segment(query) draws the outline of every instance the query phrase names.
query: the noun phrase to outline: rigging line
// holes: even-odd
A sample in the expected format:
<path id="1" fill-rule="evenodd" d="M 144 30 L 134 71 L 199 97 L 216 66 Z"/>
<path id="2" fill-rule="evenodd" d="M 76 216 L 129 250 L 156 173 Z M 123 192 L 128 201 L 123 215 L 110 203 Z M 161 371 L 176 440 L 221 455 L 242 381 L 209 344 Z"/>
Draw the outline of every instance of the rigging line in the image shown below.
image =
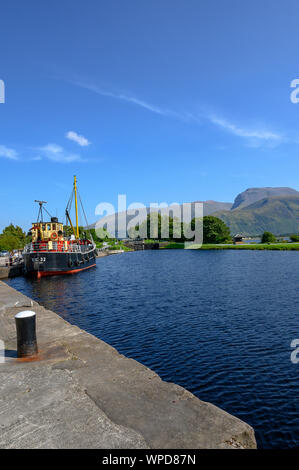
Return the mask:
<path id="1" fill-rule="evenodd" d="M 66 227 L 68 227 L 70 226 L 69 221 L 69 217 L 68 219 L 67 213 L 69 214 L 71 210 L 71 208 L 73 197 L 73 189 L 70 194 L 70 196 L 68 202 L 66 206 L 65 215 L 65 223 Z"/>
<path id="2" fill-rule="evenodd" d="M 85 220 L 86 226 L 86 231 L 87 229 L 89 233 L 92 241 L 93 241 L 93 239 L 90 229 L 88 227 L 89 227 L 86 215 L 82 202 L 81 198 L 79 193 L 78 192 L 79 202 L 80 200 L 80 205 L 81 205 Z"/>
<path id="3" fill-rule="evenodd" d="M 70 211 L 72 208 L 72 206 L 74 198 L 74 189 L 71 196 L 70 207 Z"/>
<path id="4" fill-rule="evenodd" d="M 82 210 L 81 212 L 80 204 L 78 207 L 78 213 L 79 213 L 78 217 L 79 223 L 79 228 L 81 225 L 83 229 L 84 228 L 83 225 Z M 78 190 L 77 193 L 78 195 Z"/>
<path id="5" fill-rule="evenodd" d="M 88 227 L 88 223 L 86 215 L 84 209 L 81 198 L 80 194 L 78 192 L 79 202 L 80 200 L 80 205 L 81 205 L 85 220 L 85 222 L 87 225 Z"/>
<path id="6" fill-rule="evenodd" d="M 71 211 L 71 209 L 73 199 L 74 191 L 72 190 L 68 203 L 66 210 L 66 212 L 68 212 L 69 215 Z M 66 224 L 67 226 L 68 224 L 68 217 L 66 213 Z"/>
<path id="7" fill-rule="evenodd" d="M 73 198 L 73 189 L 72 191 L 69 198 L 66 209 L 69 211 L 70 211 Z"/>
<path id="8" fill-rule="evenodd" d="M 50 216 L 51 219 L 52 217 L 52 215 L 48 212 L 46 208 L 44 206 L 43 210 L 47 212 L 46 213 Z"/>
<path id="9" fill-rule="evenodd" d="M 43 222 L 42 218 L 41 207 L 39 207 L 39 209 L 37 219 L 37 223 L 42 222 Z"/>
<path id="10" fill-rule="evenodd" d="M 70 209 L 71 207 L 74 193 L 74 189 L 71 190 L 73 191 L 71 191 L 67 206 L 67 210 L 68 208 Z"/>

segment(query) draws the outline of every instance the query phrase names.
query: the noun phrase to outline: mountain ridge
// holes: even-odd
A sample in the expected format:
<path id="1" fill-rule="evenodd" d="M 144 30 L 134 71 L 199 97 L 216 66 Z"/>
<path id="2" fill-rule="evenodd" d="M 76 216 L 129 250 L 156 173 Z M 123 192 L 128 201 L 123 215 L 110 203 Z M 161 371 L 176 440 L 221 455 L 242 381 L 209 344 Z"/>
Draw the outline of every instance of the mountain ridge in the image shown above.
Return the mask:
<path id="1" fill-rule="evenodd" d="M 194 205 L 197 201 L 203 203 L 203 216 L 212 215 L 218 217 L 224 221 L 229 227 L 232 235 L 239 233 L 250 236 L 255 235 L 260 235 L 265 231 L 270 231 L 277 235 L 290 234 L 299 232 L 299 192 L 293 188 L 287 187 L 263 187 L 259 188 L 249 188 L 237 195 L 233 203 L 229 202 L 223 202 L 212 200 L 200 201 L 198 200 L 191 203 L 191 217 L 195 217 Z M 101 224 L 116 221 L 116 227 L 119 221 L 126 217 L 127 224 L 133 220 L 135 215 L 130 215 L 124 212 L 106 216 L 101 220 Z M 179 208 L 182 214 L 183 204 L 179 204 L 173 207 Z M 167 214 L 167 210 L 160 209 L 161 214 Z M 150 208 L 146 208 L 146 216 L 150 212 Z M 94 228 L 97 224 L 93 224 L 89 227 Z M 116 230 L 116 236 L 118 236 L 118 230 Z M 172 215 L 170 205 L 170 215 Z"/>
<path id="2" fill-rule="evenodd" d="M 246 235 L 260 235 L 265 231 L 269 231 L 277 235 L 281 235 L 295 233 L 299 233 L 299 195 L 297 196 L 274 196 L 265 198 L 257 201 L 252 204 L 242 208 L 228 211 L 218 211 L 212 214 L 216 217 L 218 217 L 228 225 L 232 234 L 239 233 Z"/>
<path id="3" fill-rule="evenodd" d="M 299 192 L 293 188 L 287 187 L 263 187 L 259 188 L 253 187 L 255 188 L 248 188 L 244 191 L 238 194 L 235 199 L 231 209 L 232 210 L 240 209 L 252 204 L 253 203 L 265 198 L 275 196 L 299 196 Z"/>

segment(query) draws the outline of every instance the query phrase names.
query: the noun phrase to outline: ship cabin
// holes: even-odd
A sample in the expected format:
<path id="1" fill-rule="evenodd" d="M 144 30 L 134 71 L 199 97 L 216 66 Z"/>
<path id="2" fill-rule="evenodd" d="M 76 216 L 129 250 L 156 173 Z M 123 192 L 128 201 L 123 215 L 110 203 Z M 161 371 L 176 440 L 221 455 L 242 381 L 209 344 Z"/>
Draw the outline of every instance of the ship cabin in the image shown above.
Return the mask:
<path id="1" fill-rule="evenodd" d="M 55 217 L 51 217 L 51 222 L 40 222 L 32 223 L 32 227 L 31 231 L 32 235 L 32 242 L 45 241 L 58 241 L 59 239 L 63 241 L 63 224 L 58 222 L 58 219 Z"/>
<path id="2" fill-rule="evenodd" d="M 32 223 L 31 233 L 32 237 L 32 244 L 35 251 L 68 251 L 68 241 L 64 239 L 63 228 L 63 224 L 59 222 L 57 217 L 51 217 L 51 222 L 45 222 L 41 221 Z"/>
<path id="3" fill-rule="evenodd" d="M 59 222 L 57 217 L 51 217 L 51 221 L 47 222 L 41 221 L 32 223 L 31 233 L 32 239 L 29 250 L 35 252 L 80 252 L 89 250 L 92 245 L 92 241 L 87 239 L 81 240 L 80 238 L 76 238 L 74 234 L 69 237 L 64 237 L 63 224 Z"/>

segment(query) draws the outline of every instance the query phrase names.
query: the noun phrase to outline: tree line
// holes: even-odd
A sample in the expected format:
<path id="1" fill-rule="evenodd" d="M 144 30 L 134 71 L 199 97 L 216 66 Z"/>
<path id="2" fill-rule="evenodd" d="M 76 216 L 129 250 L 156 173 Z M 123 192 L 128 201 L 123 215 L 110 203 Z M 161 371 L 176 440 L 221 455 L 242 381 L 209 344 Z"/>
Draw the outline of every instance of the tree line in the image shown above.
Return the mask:
<path id="1" fill-rule="evenodd" d="M 193 241 L 195 236 L 191 237 L 190 229 L 194 232 L 196 225 L 196 219 L 192 219 L 191 224 L 187 224 L 174 217 L 166 216 L 162 216 L 158 213 L 152 213 L 147 215 L 147 218 L 141 224 L 137 224 L 134 228 L 129 229 L 129 234 L 130 238 L 139 238 L 160 240 L 178 242 Z M 227 226 L 221 219 L 213 216 L 204 216 L 201 221 L 203 232 L 203 243 L 228 243 L 232 241 L 229 228 Z"/>
<path id="2" fill-rule="evenodd" d="M 22 228 L 17 225 L 10 224 L 9 226 L 5 227 L 0 235 L 0 251 L 12 251 L 16 249 L 23 249 L 26 244 L 30 242 L 30 237 L 26 235 Z"/>
<path id="3" fill-rule="evenodd" d="M 185 224 L 176 218 L 166 216 L 162 216 L 158 213 L 150 213 L 147 217 L 141 224 L 129 229 L 129 236 L 132 238 L 138 238 L 138 234 L 142 234 L 142 238 L 178 242 L 193 241 L 192 239 L 185 236 L 187 232 Z M 229 227 L 219 218 L 210 215 L 202 217 L 203 239 L 203 244 L 210 244 L 231 243 L 232 239 Z M 31 237 L 23 231 L 21 227 L 17 225 L 10 224 L 9 226 L 5 227 L 0 235 L 0 251 L 12 251 L 16 249 L 23 249 L 25 245 L 31 241 Z M 89 232 L 98 246 L 104 241 L 117 241 L 111 237 L 105 228 L 99 230 L 91 229 L 88 230 L 82 226 L 79 226 L 79 234 L 80 238 L 89 238 Z M 262 236 L 261 243 L 275 243 L 277 238 L 273 233 L 265 231 Z M 64 226 L 64 236 L 70 236 L 73 232 L 69 226 Z M 299 235 L 294 234 L 289 237 L 294 242 L 299 242 Z M 195 218 L 191 222 L 191 230 L 195 231 Z"/>

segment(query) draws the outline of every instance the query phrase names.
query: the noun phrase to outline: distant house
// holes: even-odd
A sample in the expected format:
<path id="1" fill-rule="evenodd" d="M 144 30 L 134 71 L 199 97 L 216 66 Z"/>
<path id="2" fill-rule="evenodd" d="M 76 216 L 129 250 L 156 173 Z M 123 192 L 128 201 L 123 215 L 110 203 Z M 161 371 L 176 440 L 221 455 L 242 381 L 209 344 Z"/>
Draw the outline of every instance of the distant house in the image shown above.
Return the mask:
<path id="1" fill-rule="evenodd" d="M 233 238 L 234 245 L 235 244 L 239 244 L 243 243 L 243 236 L 240 234 L 236 234 Z"/>

